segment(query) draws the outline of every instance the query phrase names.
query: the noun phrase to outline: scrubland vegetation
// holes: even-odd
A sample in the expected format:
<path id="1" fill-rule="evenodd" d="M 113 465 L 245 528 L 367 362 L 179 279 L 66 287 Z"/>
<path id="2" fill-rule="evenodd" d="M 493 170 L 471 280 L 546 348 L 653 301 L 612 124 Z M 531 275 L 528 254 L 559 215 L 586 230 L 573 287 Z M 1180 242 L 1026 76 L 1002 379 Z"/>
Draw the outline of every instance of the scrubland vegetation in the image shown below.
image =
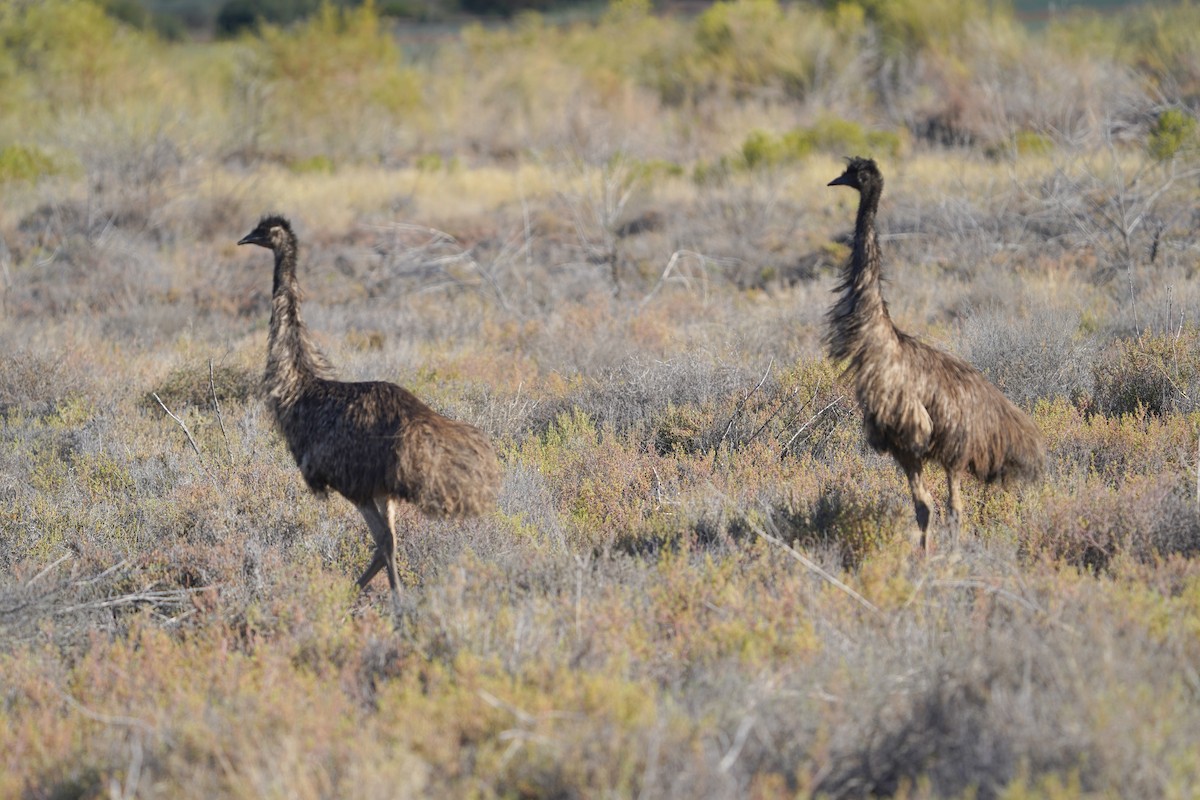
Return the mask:
<path id="1" fill-rule="evenodd" d="M 370 5 L 227 41 L 166 43 L 75 0 L 0 6 L 0 797 L 1190 797 L 1200 793 L 1200 514 L 1197 493 L 1200 357 L 1197 99 L 1200 95 L 1200 9 L 1187 5 L 1056 19 L 1032 34 L 994 3 L 974 2 L 717 3 L 693 17 L 658 16 L 636 0 L 619 0 L 595 20 L 555 26 L 537 17 L 426 38 L 388 27 Z M 233 245 L 268 210 L 291 216 L 301 237 L 306 319 L 343 377 L 391 379 L 494 437 L 506 470 L 499 512 L 462 525 L 407 519 L 405 605 L 394 615 L 382 579 L 359 596 L 352 581 L 369 554 L 369 536 L 350 504 L 308 495 L 258 395 L 269 309 L 270 267 Z M 853 223 L 853 194 L 824 188 L 852 153 L 879 158 L 888 182 L 880 217 L 892 314 L 903 328 L 973 361 L 1037 420 L 1051 456 L 1045 481 L 1014 494 L 969 485 L 963 545 L 915 559 L 905 539 L 913 519 L 900 471 L 864 446 L 856 404 L 822 349 L 823 317 Z"/>

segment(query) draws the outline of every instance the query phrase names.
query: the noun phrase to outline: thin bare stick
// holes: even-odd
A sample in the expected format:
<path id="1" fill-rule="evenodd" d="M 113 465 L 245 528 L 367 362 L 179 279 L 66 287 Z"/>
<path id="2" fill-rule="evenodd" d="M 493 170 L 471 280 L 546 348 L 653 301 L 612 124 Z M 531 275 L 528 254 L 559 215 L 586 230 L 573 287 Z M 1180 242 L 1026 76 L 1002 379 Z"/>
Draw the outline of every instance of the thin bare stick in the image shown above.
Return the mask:
<path id="1" fill-rule="evenodd" d="M 151 394 L 160 405 L 168 416 L 176 422 L 181 428 L 185 434 L 190 445 L 197 456 L 202 469 L 208 474 L 207 468 L 204 464 L 203 457 L 190 431 L 184 422 L 174 414 L 170 410 L 156 393 Z"/>
<path id="2" fill-rule="evenodd" d="M 1078 630 L 1066 623 L 1051 619 L 1048 610 L 1012 591 L 977 578 L 967 578 L 958 580 L 940 579 L 921 584 L 931 589 L 938 588 L 973 590 L 982 591 L 1010 602 L 1025 609 L 1031 613 L 1040 615 L 1056 626 L 1074 635 L 1079 635 Z M 916 591 L 920 591 L 922 587 L 918 586 Z"/>
<path id="3" fill-rule="evenodd" d="M 841 581 L 790 545 L 778 538 L 767 533 L 754 523 L 750 523 L 750 528 L 754 533 L 781 548 L 809 570 L 832 585 L 844 592 L 873 613 L 881 614 L 880 609 L 859 593 Z"/>
<path id="4" fill-rule="evenodd" d="M 773 366 L 774 359 L 772 358 L 759 382 L 743 396 L 735 408 L 720 438 L 714 448 L 713 461 L 709 472 L 715 472 L 721 446 L 728 436 L 734 424 L 742 412 L 750 397 L 760 389 L 766 381 Z"/>
<path id="5" fill-rule="evenodd" d="M 26 588 L 32 587 L 37 582 L 59 565 L 73 557 L 70 553 L 61 557 L 44 568 L 26 583 Z"/>
<path id="6" fill-rule="evenodd" d="M 74 581 L 72 585 L 79 586 L 83 586 L 92 585 L 100 582 L 130 565 L 128 558 L 123 560 L 107 568 L 102 572 L 96 575 Z"/>
<path id="7" fill-rule="evenodd" d="M 221 433 L 226 446 L 228 459 L 231 467 L 233 464 L 233 456 L 223 419 L 223 417 L 215 388 L 214 371 L 212 359 L 209 359 L 210 385 L 210 390 Z"/>
<path id="8" fill-rule="evenodd" d="M 721 773 L 728 773 L 736 763 L 753 728 L 757 721 L 757 717 L 753 714 L 747 714 L 741 721 L 735 734 L 733 742 L 719 763 L 718 768 Z"/>
<path id="9" fill-rule="evenodd" d="M 779 414 L 796 396 L 799 392 L 800 388 L 798 384 L 792 391 L 777 404 L 775 408 L 767 418 L 749 438 L 748 442 L 754 441 Z"/>
<path id="10" fill-rule="evenodd" d="M 211 587 L 201 587 L 186 589 L 168 589 L 156 590 L 151 586 L 142 591 L 83 602 L 57 609 L 53 613 L 56 617 L 88 610 L 98 610 L 140 605 L 160 606 L 167 605 L 181 605 L 192 595 L 205 591 Z"/>
<path id="11" fill-rule="evenodd" d="M 152 735 L 155 731 L 155 727 L 141 719 L 134 717 L 122 715 L 112 715 L 94 711 L 85 706 L 68 693 L 55 687 L 56 692 L 64 702 L 86 718 L 105 725 L 135 728 Z"/>
<path id="12" fill-rule="evenodd" d="M 653 289 L 639 302 L 639 308 L 644 307 L 664 286 L 669 281 L 682 283 L 688 291 L 694 291 L 693 279 L 683 272 L 680 267 L 685 259 L 696 260 L 698 264 L 696 281 L 700 284 L 699 288 L 702 302 L 707 303 L 708 283 L 708 273 L 707 268 L 709 263 L 720 264 L 719 260 L 710 258 L 701 253 L 688 250 L 676 250 L 671 256 Z"/>
<path id="13" fill-rule="evenodd" d="M 808 427 L 814 423 L 831 408 L 839 403 L 843 400 L 844 395 L 840 395 L 814 414 L 808 421 L 803 424 L 781 449 L 780 457 L 781 461 L 785 457 L 790 447 L 795 441 Z"/>

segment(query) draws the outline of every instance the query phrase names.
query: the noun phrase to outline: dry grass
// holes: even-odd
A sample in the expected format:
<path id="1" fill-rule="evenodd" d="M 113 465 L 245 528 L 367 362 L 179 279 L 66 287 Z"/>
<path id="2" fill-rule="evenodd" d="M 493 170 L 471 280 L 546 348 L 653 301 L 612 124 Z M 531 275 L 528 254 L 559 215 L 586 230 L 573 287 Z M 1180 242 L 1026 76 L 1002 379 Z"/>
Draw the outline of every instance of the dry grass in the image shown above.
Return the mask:
<path id="1" fill-rule="evenodd" d="M 276 73 L 258 41 L 164 45 L 123 30 L 97 77 L 130 88 L 87 106 L 53 50 L 13 79 L 25 128 L 0 123 L 0 144 L 33 140 L 59 166 L 41 177 L 0 183 L 0 791 L 0 797 L 957 797 L 1194 796 L 1200 789 L 1200 561 L 1196 431 L 1199 426 L 1193 150 L 1167 165 L 1148 156 L 1144 141 L 1166 87 L 1096 49 L 1059 52 L 994 18 L 895 52 L 877 38 L 894 20 L 736 2 L 698 20 L 654 19 L 632 2 L 591 23 L 466 30 L 358 86 L 355 134 L 322 109 L 304 137 L 288 137 L 274 94 L 339 62 L 337 32 L 308 39 L 314 62 Z M 753 130 L 780 137 L 823 120 L 833 109 L 861 131 L 903 132 L 880 214 L 891 310 L 902 327 L 972 360 L 1035 416 L 1051 455 L 1046 481 L 1015 494 L 966 486 L 966 541 L 923 561 L 911 555 L 903 476 L 865 447 L 853 398 L 823 354 L 824 315 L 854 215 L 849 197 L 823 187 L 840 169 L 836 150 L 750 168 L 736 159 Z M 378 586 L 356 595 L 351 578 L 370 553 L 361 519 L 347 502 L 308 495 L 258 395 L 271 281 L 268 268 L 233 244 L 269 209 L 291 215 L 301 234 L 305 319 L 345 378 L 388 378 L 494 436 L 506 469 L 498 513 L 464 525 L 404 519 L 405 601 L 396 615 Z M 419 98 L 395 82 L 414 69 L 426 80 Z M 1122 196 L 1144 220 L 1113 227 Z"/>

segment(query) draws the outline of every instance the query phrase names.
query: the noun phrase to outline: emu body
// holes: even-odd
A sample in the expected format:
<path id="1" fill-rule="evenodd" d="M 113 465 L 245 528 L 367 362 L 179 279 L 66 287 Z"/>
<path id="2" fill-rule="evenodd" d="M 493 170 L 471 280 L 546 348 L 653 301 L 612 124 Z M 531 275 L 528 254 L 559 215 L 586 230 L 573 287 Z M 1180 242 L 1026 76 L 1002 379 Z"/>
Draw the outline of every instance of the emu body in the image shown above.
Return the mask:
<path id="1" fill-rule="evenodd" d="M 462 517 L 482 514 L 494 507 L 500 472 L 496 456 L 484 433 L 472 426 L 440 415 L 402 387 L 384 381 L 344 382 L 330 378 L 330 367 L 311 342 L 299 311 L 301 297 L 296 276 L 297 241 L 288 221 L 280 216 L 267 217 L 237 244 L 254 244 L 271 249 L 276 257 L 265 383 L 268 404 L 307 486 L 320 497 L 336 491 L 354 504 L 365 518 L 376 546 L 374 557 L 358 581 L 361 589 L 385 566 L 392 595 L 399 598 L 399 581 L 396 563 L 396 511 L 400 502 L 409 502 L 426 515 L 437 517 Z"/>
<path id="2" fill-rule="evenodd" d="M 950 532 L 957 539 L 962 517 L 961 480 L 965 473 L 987 483 L 1037 479 L 1046 460 L 1041 435 L 1030 419 L 977 370 L 962 359 L 932 347 L 899 330 L 892 322 L 881 289 L 881 257 L 875 220 L 884 180 L 874 160 L 853 158 L 844 173 L 828 185 L 847 185 L 861 192 L 852 253 L 841 274 L 837 300 L 828 313 L 829 330 L 827 341 L 832 359 L 846 360 L 846 373 L 854 385 L 863 416 L 867 441 L 875 451 L 892 454 L 909 481 L 919 533 L 918 544 L 924 551 L 932 545 L 928 531 L 933 502 L 921 476 L 927 460 L 941 464 L 947 475 Z"/>

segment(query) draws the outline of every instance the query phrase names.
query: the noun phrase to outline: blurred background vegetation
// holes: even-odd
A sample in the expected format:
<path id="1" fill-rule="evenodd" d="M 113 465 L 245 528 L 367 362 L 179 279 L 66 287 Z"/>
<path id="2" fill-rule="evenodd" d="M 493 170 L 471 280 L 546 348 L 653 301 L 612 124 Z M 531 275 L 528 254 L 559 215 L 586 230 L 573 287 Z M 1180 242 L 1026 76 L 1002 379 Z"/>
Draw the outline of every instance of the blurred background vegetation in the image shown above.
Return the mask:
<path id="1" fill-rule="evenodd" d="M 152 27 L 171 36 L 182 35 L 233 34 L 262 20 L 274 24 L 293 22 L 313 15 L 323 0 L 103 0 L 102 4 L 110 14 L 138 27 Z M 603 10 L 604 4 L 595 0 L 384 0 L 377 4 L 381 14 L 392 17 L 415 19 L 450 19 L 467 15 L 507 17 L 519 12 L 532 10 L 547 13 L 581 11 L 596 14 Z M 1052 2 L 1048 0 L 1018 0 L 1008 4 L 1019 18 L 1035 26 L 1053 17 L 1082 11 L 1110 13 L 1143 5 L 1127 0 L 1079 0 L 1075 2 Z M 658 11 L 682 14 L 696 14 L 709 4 L 699 2 L 662 2 L 654 4 Z M 890 14 L 889 6 L 906 5 L 868 0 L 859 4 L 878 14 Z M 945 4 L 924 4 L 926 19 L 933 19 L 946 10 Z M 339 7 L 348 8 L 361 5 L 364 0 L 326 0 Z M 908 14 L 920 4 L 908 4 Z M 824 0 L 830 5 L 837 5 L 836 0 Z"/>
<path id="2" fill-rule="evenodd" d="M 65 130 L 83 119 L 124 124 L 173 117 L 193 125 L 189 145 L 219 158 L 268 158 L 303 164 L 390 163 L 453 153 L 503 158 L 598 135 L 606 125 L 641 134 L 655 112 L 660 131 L 634 146 L 638 158 L 663 159 L 700 176 L 800 159 L 813 152 L 866 148 L 897 154 L 910 145 L 970 146 L 997 156 L 1077 144 L 1081 135 L 1147 138 L 1156 124 L 1159 160 L 1193 146 L 1195 114 L 1189 105 L 1200 92 L 1200 47 L 1190 33 L 1200 21 L 1200 10 L 1188 4 L 1144 6 L 1018 6 L 981 0 L 800 2 L 745 0 L 657 8 L 646 0 L 618 0 L 604 7 L 507 0 L 415 8 L 396 3 L 302 0 L 204 2 L 132 0 L 19 0 L 0 9 L 0 106 L 10 112 L 0 124 L 0 147 L 12 147 L 5 173 L 28 178 L 86 166 Z"/>

